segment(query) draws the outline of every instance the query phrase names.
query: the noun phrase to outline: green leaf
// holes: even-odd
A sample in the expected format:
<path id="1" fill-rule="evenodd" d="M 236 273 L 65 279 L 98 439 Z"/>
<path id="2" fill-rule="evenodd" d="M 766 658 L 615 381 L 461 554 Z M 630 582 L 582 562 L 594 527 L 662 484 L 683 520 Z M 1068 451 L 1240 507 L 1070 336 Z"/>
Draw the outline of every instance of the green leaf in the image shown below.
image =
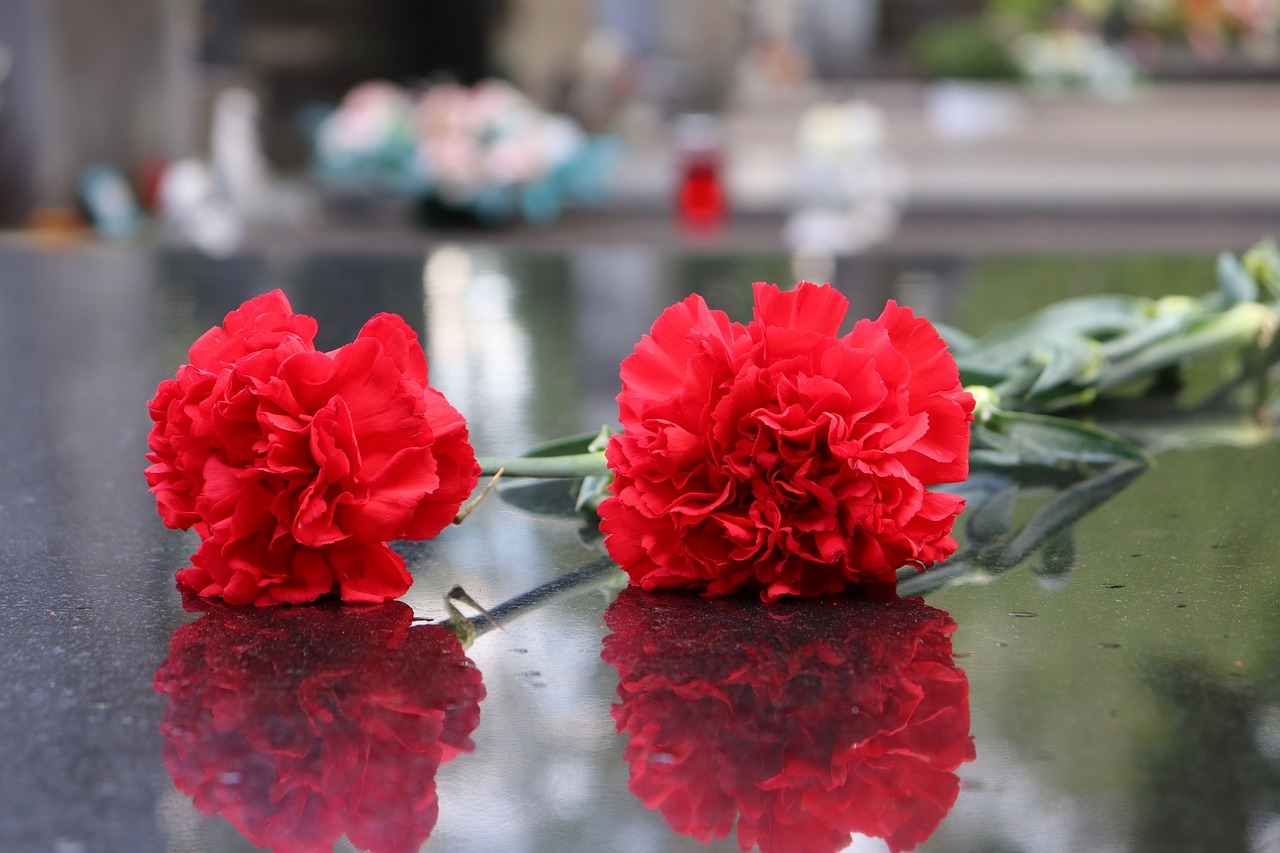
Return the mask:
<path id="1" fill-rule="evenodd" d="M 958 356 L 972 349 L 977 344 L 977 338 L 947 324 L 936 322 L 932 324 L 943 339 L 953 356 Z"/>
<path id="2" fill-rule="evenodd" d="M 605 451 L 611 437 L 617 434 L 621 434 L 624 430 L 605 424 L 588 445 L 587 448 L 589 452 L 601 452 Z"/>
<path id="3" fill-rule="evenodd" d="M 965 386 L 978 385 L 995 387 L 1005 381 L 1011 374 L 1012 370 L 992 367 L 991 365 L 971 360 L 963 355 L 955 357 L 959 371 L 961 384 Z"/>
<path id="4" fill-rule="evenodd" d="M 597 450 L 592 446 L 602 433 L 594 432 L 573 435 L 535 446 L 520 455 L 524 457 L 530 457 L 539 458 L 583 454 Z M 606 425 L 605 430 L 610 429 Z"/>
<path id="5" fill-rule="evenodd" d="M 560 517 L 574 517 L 579 515 L 578 500 L 581 480 L 561 479 L 531 479 L 509 480 L 502 479 L 494 492 L 506 503 L 533 514 Z"/>
<path id="6" fill-rule="evenodd" d="M 1101 371 L 1105 358 L 1100 343 L 1080 336 L 1052 344 L 1046 349 L 1044 366 L 1028 393 L 1032 395 L 1040 395 L 1064 385 L 1086 385 L 1094 380 Z"/>
<path id="7" fill-rule="evenodd" d="M 611 494 L 610 488 L 614 479 L 612 473 L 605 475 L 594 475 L 583 478 L 575 504 L 576 511 L 586 514 L 595 514 L 600 503 Z"/>
<path id="8" fill-rule="evenodd" d="M 1007 467 L 1034 465 L 1060 467 L 1079 465 L 1090 466 L 1106 466 L 1123 460 L 1148 464 L 1149 458 L 1142 450 L 1122 437 L 1076 420 L 1045 415 L 1016 412 L 994 412 L 985 422 L 974 423 L 971 438 L 971 464 Z"/>
<path id="9" fill-rule="evenodd" d="M 1240 261 L 1251 277 L 1268 291 L 1272 298 L 1280 297 L 1280 249 L 1272 238 L 1262 240 L 1246 252 Z"/>
<path id="10" fill-rule="evenodd" d="M 1131 357 L 1109 365 L 1097 383 L 1099 391 L 1122 385 L 1176 364 L 1186 358 L 1230 346 L 1244 347 L 1257 344 L 1268 332 L 1274 331 L 1278 319 L 1268 307 L 1255 302 L 1243 302 L 1235 305 L 1223 312 L 1197 318 L 1181 333 L 1155 342 L 1137 351 Z"/>
<path id="11" fill-rule="evenodd" d="M 593 516 L 600 501 L 607 497 L 613 477 L 611 472 L 572 477 L 560 472 L 532 473 L 533 479 L 522 479 L 518 473 L 500 479 L 496 493 L 505 501 L 517 507 L 536 514 L 566 517 L 585 514 Z M 618 428 L 605 425 L 599 432 L 578 434 L 536 446 L 515 459 L 482 461 L 482 465 L 506 467 L 510 471 L 518 470 L 518 461 L 523 459 L 572 460 L 603 452 L 610 436 L 621 432 Z"/>
<path id="12" fill-rule="evenodd" d="M 1197 313 L 1199 305 L 1193 300 L 1187 300 L 1189 307 L 1185 310 L 1173 310 L 1163 311 L 1158 307 L 1156 316 L 1149 321 L 1131 332 L 1101 344 L 1101 349 L 1106 359 L 1115 361 L 1127 358 L 1163 339 L 1180 334 L 1199 317 Z M 1158 306 L 1164 306 L 1168 300 L 1161 300 Z"/>
<path id="13" fill-rule="evenodd" d="M 1218 282 L 1222 292 L 1226 294 L 1229 306 L 1244 302 L 1257 302 L 1259 294 L 1257 283 L 1237 258 L 1229 252 L 1223 252 L 1218 255 L 1216 270 Z"/>
<path id="14" fill-rule="evenodd" d="M 982 338 L 964 352 L 964 365 L 976 373 L 982 371 L 1005 373 L 1025 361 L 1027 354 L 1051 345 L 1080 337 L 1103 340 L 1123 334 L 1139 327 L 1150 318 L 1152 301 L 1141 297 L 1105 294 L 1065 300 L 1048 306 L 1022 320 L 997 330 Z"/>

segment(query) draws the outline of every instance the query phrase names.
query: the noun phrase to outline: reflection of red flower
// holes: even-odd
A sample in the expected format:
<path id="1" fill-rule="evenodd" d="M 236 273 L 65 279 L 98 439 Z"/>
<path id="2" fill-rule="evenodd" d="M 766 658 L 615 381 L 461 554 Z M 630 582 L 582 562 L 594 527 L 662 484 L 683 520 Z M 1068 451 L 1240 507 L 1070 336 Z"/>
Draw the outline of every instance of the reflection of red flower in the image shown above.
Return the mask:
<path id="1" fill-rule="evenodd" d="M 374 851 L 416 851 L 430 834 L 439 812 L 434 777 L 440 764 L 475 748 L 469 736 L 479 722 L 479 702 L 486 696 L 480 675 L 453 634 L 438 626 L 411 626 L 412 610 L 398 601 L 364 608 L 308 607 L 244 611 L 209 602 L 206 615 L 173 633 L 169 657 L 156 673 L 154 688 L 169 699 L 161 723 L 165 761 L 175 782 L 205 814 L 221 814 L 255 844 L 279 851 L 326 851 L 344 833 L 355 846 Z"/>
<path id="2" fill-rule="evenodd" d="M 479 474 L 462 416 L 428 383 L 425 357 L 414 332 L 396 315 L 382 314 L 370 319 L 353 342 L 328 353 L 314 349 L 315 320 L 293 313 L 283 293 L 276 291 L 250 300 L 191 345 L 189 362 L 159 386 L 150 406 L 153 421 L 147 477 L 167 526 L 196 529 L 204 540 L 194 566 L 179 573 L 179 583 L 205 596 L 220 596 L 231 603 L 302 603 L 334 591 L 351 602 L 378 602 L 402 595 L 411 582 L 402 560 L 385 545 L 391 539 L 426 539 L 442 531 L 474 487 Z"/>
<path id="3" fill-rule="evenodd" d="M 950 636 L 955 627 L 948 615 L 915 599 L 876 602 L 840 599 L 766 605 L 734 599 L 711 600 L 625 589 L 605 614 L 613 633 L 604 640 L 603 658 L 618 670 L 620 703 L 612 711 L 619 731 L 630 735 L 624 755 L 630 766 L 630 790 L 678 831 L 707 843 L 736 831 L 743 851 L 757 844 L 764 853 L 828 853 L 848 846 L 853 832 L 883 838 L 894 851 L 909 850 L 930 836 L 958 794 L 957 766 L 975 756 L 969 732 L 968 681 L 952 660 Z"/>
<path id="4" fill-rule="evenodd" d="M 974 400 L 960 388 L 957 368 L 932 324 L 890 301 L 877 321 L 863 320 L 846 336 L 836 337 L 848 300 L 830 287 L 801 283 L 789 294 L 757 282 L 754 321 L 742 327 L 693 296 L 667 310 L 622 365 L 623 390 L 618 398 L 624 432 L 611 440 L 606 455 L 615 476 L 612 495 L 599 507 L 607 550 L 641 588 L 694 588 L 712 595 L 757 588 L 767 601 L 786 595 L 815 596 L 839 591 L 851 584 L 892 580 L 896 569 L 911 562 L 923 567 L 951 555 L 957 545 L 949 533 L 964 501 L 955 495 L 926 491 L 926 485 L 962 481 L 967 475 L 968 428 Z"/>

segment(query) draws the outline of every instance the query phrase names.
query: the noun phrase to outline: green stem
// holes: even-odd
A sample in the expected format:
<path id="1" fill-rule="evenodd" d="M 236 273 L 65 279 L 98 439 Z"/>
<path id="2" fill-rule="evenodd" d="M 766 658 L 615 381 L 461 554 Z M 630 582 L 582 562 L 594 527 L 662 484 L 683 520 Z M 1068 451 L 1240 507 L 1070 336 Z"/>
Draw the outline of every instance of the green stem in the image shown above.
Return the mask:
<path id="1" fill-rule="evenodd" d="M 1178 336 L 1163 339 L 1137 351 L 1130 357 L 1109 366 L 1095 384 L 1100 393 L 1177 363 L 1181 360 L 1232 345 L 1243 346 L 1256 345 L 1269 329 L 1274 329 L 1276 322 L 1275 313 L 1259 303 L 1240 303 L 1219 314 L 1200 318 Z"/>
<path id="2" fill-rule="evenodd" d="M 533 457 L 491 457 L 478 459 L 482 469 L 481 476 L 493 476 L 500 468 L 507 477 L 574 478 L 605 474 L 609 471 L 603 451 L 559 456 Z"/>

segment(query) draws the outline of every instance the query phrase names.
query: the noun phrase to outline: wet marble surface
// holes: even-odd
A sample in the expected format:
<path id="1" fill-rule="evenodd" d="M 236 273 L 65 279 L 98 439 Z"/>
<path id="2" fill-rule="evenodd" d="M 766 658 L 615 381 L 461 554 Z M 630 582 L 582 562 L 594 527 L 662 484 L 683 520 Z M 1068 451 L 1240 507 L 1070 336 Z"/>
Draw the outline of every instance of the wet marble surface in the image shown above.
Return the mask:
<path id="1" fill-rule="evenodd" d="M 886 849 L 876 831 L 929 851 L 1272 850 L 1280 843 L 1279 527 L 1274 523 L 1280 447 L 1242 411 L 1126 424 L 1158 453 L 1156 466 L 1079 499 L 1081 481 L 971 481 L 967 537 L 972 560 L 955 585 L 915 584 L 923 601 L 793 605 L 758 623 L 759 608 L 622 594 L 574 518 L 538 516 L 502 499 L 487 499 L 463 525 L 405 549 L 416 581 L 402 602 L 337 618 L 330 607 L 247 613 L 185 603 L 172 582 L 196 542 L 161 525 L 143 478 L 148 399 L 194 338 L 247 297 L 277 285 L 321 324 L 320 347 L 343 344 L 373 312 L 398 311 L 424 336 L 433 381 L 468 418 L 478 453 L 511 453 L 612 419 L 618 363 L 661 309 L 695 289 L 739 318 L 749 310 L 751 280 L 790 278 L 786 257 L 671 253 L 619 248 L 529 254 L 440 245 L 428 251 L 261 253 L 217 262 L 184 253 L 109 248 L 0 252 L 0 756 L 0 849 L 10 851 L 193 851 L 318 848 L 345 832 L 338 849 L 558 851 L 698 850 L 738 815 L 738 834 L 710 842 L 719 851 L 759 838 L 772 849 Z M 939 320 L 975 331 L 1071 291 L 1198 292 L 1212 287 L 1211 257 L 950 259 L 934 256 L 843 263 L 835 272 L 857 315 L 874 314 L 892 296 Z M 502 631 L 482 623 L 466 648 L 442 627 L 446 594 L 456 585 L 501 616 Z M 1034 526 L 1073 500 L 1070 525 Z M 1019 542 L 1000 559 L 979 544 Z"/>

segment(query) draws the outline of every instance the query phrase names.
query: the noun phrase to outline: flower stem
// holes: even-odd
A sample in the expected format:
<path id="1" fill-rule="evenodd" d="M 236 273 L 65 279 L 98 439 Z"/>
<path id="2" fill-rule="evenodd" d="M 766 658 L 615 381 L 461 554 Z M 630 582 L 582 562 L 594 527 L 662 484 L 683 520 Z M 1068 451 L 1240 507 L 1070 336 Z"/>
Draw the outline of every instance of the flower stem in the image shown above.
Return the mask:
<path id="1" fill-rule="evenodd" d="M 607 557 L 602 557 L 589 564 L 552 580 L 487 610 L 474 601 L 461 586 L 454 587 L 445 598 L 445 606 L 450 618 L 436 624 L 453 631 L 467 648 L 477 638 L 495 629 L 504 630 L 503 625 L 558 598 L 581 594 L 593 589 L 611 592 L 625 585 L 626 577 L 617 564 Z M 461 601 L 479 611 L 479 615 L 468 617 L 462 615 L 454 605 L 453 601 Z"/>
<path id="2" fill-rule="evenodd" d="M 609 471 L 603 451 L 559 456 L 501 457 L 481 458 L 477 460 L 481 466 L 481 476 L 494 475 L 501 469 L 506 477 L 574 478 L 605 474 Z"/>
<path id="3" fill-rule="evenodd" d="M 489 609 L 483 617 L 471 617 L 477 636 L 504 622 L 509 622 L 515 618 L 563 595 L 576 594 L 595 588 L 620 588 L 627 578 L 615 562 L 605 556 Z"/>

